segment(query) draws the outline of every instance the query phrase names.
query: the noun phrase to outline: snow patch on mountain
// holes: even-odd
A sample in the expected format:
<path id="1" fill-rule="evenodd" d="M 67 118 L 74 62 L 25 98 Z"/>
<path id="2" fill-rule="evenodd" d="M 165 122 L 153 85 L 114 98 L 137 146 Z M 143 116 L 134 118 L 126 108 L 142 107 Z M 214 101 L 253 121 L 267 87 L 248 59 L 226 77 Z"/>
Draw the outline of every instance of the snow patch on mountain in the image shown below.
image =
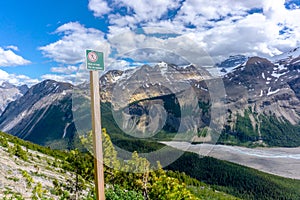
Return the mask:
<path id="1" fill-rule="evenodd" d="M 276 91 L 271 91 L 271 87 L 269 87 L 267 95 L 268 96 L 278 93 L 280 90 L 281 89 L 274 90 Z"/>
<path id="2" fill-rule="evenodd" d="M 270 59 L 273 63 L 286 62 L 290 62 L 294 59 L 299 57 L 300 55 L 300 47 L 298 47 L 293 49 L 288 52 L 275 56 Z"/>
<path id="3" fill-rule="evenodd" d="M 245 65 L 248 59 L 246 56 L 242 55 L 233 55 L 235 56 L 230 56 L 229 58 L 225 60 L 220 63 L 217 63 L 216 66 L 218 70 L 218 71 L 222 76 L 228 73 L 233 72 L 237 68 Z"/>
<path id="4" fill-rule="evenodd" d="M 168 64 L 164 62 L 160 62 L 162 63 L 158 63 L 157 66 L 160 68 L 162 75 L 165 75 L 166 71 L 167 73 L 168 68 Z"/>
<path id="5" fill-rule="evenodd" d="M 24 85 L 22 86 L 15 86 L 7 82 L 2 82 L 0 85 L 0 116 L 9 103 L 16 100 L 25 94 L 26 91 L 27 93 L 28 87 Z"/>

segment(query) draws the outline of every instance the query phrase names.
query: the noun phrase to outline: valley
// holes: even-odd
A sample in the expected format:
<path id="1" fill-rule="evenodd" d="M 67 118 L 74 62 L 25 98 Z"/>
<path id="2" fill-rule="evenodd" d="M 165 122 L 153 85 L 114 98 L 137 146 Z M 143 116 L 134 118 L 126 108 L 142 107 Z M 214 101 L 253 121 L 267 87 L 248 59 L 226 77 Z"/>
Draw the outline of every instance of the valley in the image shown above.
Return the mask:
<path id="1" fill-rule="evenodd" d="M 239 164 L 263 171 L 272 174 L 278 175 L 284 177 L 295 179 L 300 179 L 300 147 L 294 148 L 250 148 L 235 146 L 218 145 L 200 144 L 193 145 L 189 143 L 185 142 L 176 142 L 163 142 L 162 143 L 175 148 L 198 154 L 200 156 L 210 156 L 222 160 L 224 160 Z"/>
<path id="2" fill-rule="evenodd" d="M 154 160 L 148 160 L 138 156 L 161 149 L 167 145 L 171 148 L 166 151 L 171 157 L 179 152 L 180 156 L 168 165 L 163 165 L 164 170 L 151 173 L 151 181 L 152 197 L 157 198 L 160 181 L 166 181 L 167 185 L 175 182 L 186 191 L 185 195 L 192 197 L 219 199 L 268 199 L 281 198 L 294 199 L 299 197 L 300 173 L 298 169 L 300 165 L 300 112 L 299 85 L 300 81 L 299 48 L 290 54 L 269 60 L 259 57 L 232 56 L 219 65 L 223 73 L 219 76 L 212 76 L 207 69 L 195 65 L 179 66 L 170 63 L 160 62 L 153 66 L 145 65 L 135 69 L 119 70 L 109 70 L 100 77 L 102 126 L 107 132 L 109 151 L 114 153 L 106 159 L 117 159 L 117 152 L 112 146 L 131 152 L 119 161 L 113 160 L 120 163 L 127 169 L 140 162 L 148 162 L 155 166 L 158 157 L 153 156 Z M 9 99 L 1 106 L 0 123 L 0 130 L 22 139 L 45 146 L 43 151 L 52 153 L 52 149 L 60 149 L 63 155 L 51 158 L 36 152 L 26 146 L 26 142 L 17 140 L 21 147 L 14 144 L 16 138 L 9 141 L 9 145 L 1 147 L 2 164 L 1 174 L 14 173 L 18 179 L 7 177 L 0 181 L 10 195 L 23 195 L 29 197 L 34 190 L 18 190 L 13 187 L 13 180 L 22 186 L 27 181 L 22 179 L 22 170 L 30 173 L 36 183 L 40 182 L 39 187 L 44 180 L 39 179 L 40 174 L 34 171 L 36 157 L 43 157 L 52 160 L 43 164 L 45 175 L 52 176 L 48 165 L 59 163 L 57 168 L 62 174 L 53 172 L 54 179 L 64 183 L 64 178 L 70 179 L 77 169 L 73 166 L 79 164 L 88 169 L 88 173 L 81 172 L 88 184 L 86 193 L 91 189 L 92 175 L 92 157 L 87 150 L 83 142 L 91 129 L 90 112 L 89 85 L 85 83 L 76 85 L 52 80 L 45 80 L 27 89 L 22 90 L 6 84 L 2 85 L 2 96 Z M 133 176 L 114 169 L 106 168 L 107 183 L 115 186 L 112 192 L 130 190 L 139 199 L 144 191 L 143 185 L 136 182 L 142 180 L 145 174 L 133 173 Z M 17 150 L 22 148 L 30 153 L 30 164 L 18 159 Z M 52 189 L 55 185 L 51 177 L 47 178 L 51 181 L 44 184 L 48 197 L 54 196 Z M 72 163 L 72 153 L 81 152 L 79 163 Z M 66 190 L 66 185 L 58 185 L 59 189 Z M 176 188 L 169 193 L 177 194 Z M 64 165 L 66 158 L 70 162 Z M 68 195 L 75 195 L 71 190 Z M 14 149 L 10 154 L 8 148 Z M 217 193 L 221 191 L 221 198 Z M 132 165 L 127 164 L 129 159 Z M 193 142 L 191 146 L 187 142 Z M 15 169 L 19 166 L 23 169 Z M 12 190 L 18 192 L 12 194 Z"/>
<path id="3" fill-rule="evenodd" d="M 174 133 L 190 133 L 196 136 L 195 141 L 210 140 L 215 143 L 245 146 L 294 147 L 300 146 L 300 119 L 299 80 L 300 67 L 297 61 L 300 51 L 297 47 L 291 55 L 288 51 L 287 55 L 269 60 L 259 57 L 246 58 L 242 56 L 231 57 L 219 65 L 231 70 L 225 74 L 218 77 L 211 75 L 208 69 L 190 64 L 186 66 L 177 66 L 170 63 L 160 62 L 153 66 L 145 65 L 135 69 L 117 70 L 109 70 L 100 77 L 102 104 L 108 105 L 105 109 L 103 127 L 117 126 L 121 128 L 115 134 L 124 133 L 136 137 L 144 137 L 155 136 L 157 140 L 168 138 L 172 139 Z M 15 100 L 3 106 L 3 111 L 0 116 L 0 130 L 36 143 L 54 148 L 70 148 L 73 139 L 76 132 L 88 131 L 91 127 L 89 109 L 89 85 L 85 83 L 76 85 L 50 80 L 44 80 L 28 89 L 25 94 L 17 96 Z M 209 130 L 205 138 L 201 136 L 202 130 Z M 213 131 L 221 135 L 212 135 Z M 42 132 L 46 128 L 48 132 Z"/>
<path id="4" fill-rule="evenodd" d="M 0 2 L 0 200 L 300 200 L 300 0 L 238 0 L 234 1 L 176 0 L 133 1 L 125 0 L 87 0 L 83 1 L 33 0 L 29 1 L 7 0 Z"/>

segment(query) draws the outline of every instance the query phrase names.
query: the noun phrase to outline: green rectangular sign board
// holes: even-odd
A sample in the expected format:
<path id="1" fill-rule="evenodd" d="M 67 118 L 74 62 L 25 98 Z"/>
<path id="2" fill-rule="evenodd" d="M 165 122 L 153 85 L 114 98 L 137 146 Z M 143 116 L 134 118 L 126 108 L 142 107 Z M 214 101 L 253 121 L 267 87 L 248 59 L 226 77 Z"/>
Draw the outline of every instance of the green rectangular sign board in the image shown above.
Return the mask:
<path id="1" fill-rule="evenodd" d="M 86 65 L 88 70 L 104 70 L 104 65 L 103 52 L 93 51 L 95 50 L 86 50 Z"/>

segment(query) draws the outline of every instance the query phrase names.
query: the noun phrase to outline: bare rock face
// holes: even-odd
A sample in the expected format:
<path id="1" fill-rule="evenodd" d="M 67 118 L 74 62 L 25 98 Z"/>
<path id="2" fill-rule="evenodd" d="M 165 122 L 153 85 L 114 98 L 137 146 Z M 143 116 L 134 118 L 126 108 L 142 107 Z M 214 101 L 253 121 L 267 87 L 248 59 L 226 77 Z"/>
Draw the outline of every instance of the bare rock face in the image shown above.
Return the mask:
<path id="1" fill-rule="evenodd" d="M 243 117 L 246 110 L 253 130 L 258 134 L 257 138 L 262 138 L 260 131 L 263 120 L 262 116 L 274 117 L 280 122 L 287 122 L 294 126 L 298 126 L 300 119 L 300 54 L 297 49 L 286 56 L 280 56 L 270 60 L 258 57 L 248 58 L 246 62 L 240 62 L 228 73 L 221 77 L 212 77 L 206 69 L 192 65 L 181 67 L 163 62 L 152 66 L 146 65 L 136 68 L 123 71 L 119 70 L 108 71 L 100 79 L 101 89 L 100 93 L 102 101 L 112 105 L 109 109 L 122 113 L 120 117 L 131 119 L 118 125 L 127 130 L 135 130 L 143 134 L 154 133 L 158 130 L 187 132 L 192 131 L 198 132 L 203 128 L 214 124 L 219 120 L 227 119 L 224 125 L 234 129 L 239 116 Z M 85 91 L 87 97 L 89 92 L 89 84 L 75 86 L 50 80 L 46 80 L 30 88 L 25 94 L 9 104 L 3 112 L 0 118 L 0 130 L 45 145 L 52 141 L 72 137 L 76 131 L 72 110 L 72 93 L 74 88 Z M 17 95 L 26 90 L 5 86 Z M 158 113 L 162 120 L 155 119 Z M 0 93 L 5 89 L 0 87 Z M 217 112 L 224 109 L 226 112 Z M 109 115 L 113 113 L 105 113 Z"/>
<path id="2" fill-rule="evenodd" d="M 289 63 L 282 64 L 278 63 L 273 63 L 264 58 L 254 57 L 249 59 L 247 63 L 243 66 L 241 66 L 231 73 L 225 75 L 224 79 L 228 103 L 228 107 L 236 112 L 244 108 L 245 109 L 249 107 L 253 108 L 253 111 L 262 114 L 275 114 L 278 118 L 282 118 L 286 119 L 293 124 L 297 124 L 300 120 L 299 113 L 299 87 L 300 63 L 297 64 Z"/>
<path id="3" fill-rule="evenodd" d="M 9 103 L 16 100 L 22 96 L 26 93 L 28 89 L 27 85 L 17 86 L 15 86 L 7 82 L 3 82 L 0 86 L 0 116 Z"/>
<path id="4" fill-rule="evenodd" d="M 153 97 L 160 96 L 172 93 L 176 93 L 181 91 L 187 86 L 182 86 L 182 82 L 190 84 L 193 81 L 200 81 L 209 76 L 207 71 L 200 69 L 196 69 L 196 66 L 191 65 L 184 67 L 179 67 L 175 65 L 169 64 L 162 62 L 152 67 L 148 65 L 144 65 L 139 68 L 122 71 L 116 70 L 109 71 L 100 78 L 101 90 L 101 96 L 103 101 L 111 102 L 113 93 L 121 93 L 126 96 L 130 96 L 129 103 L 136 101 Z"/>
<path id="5" fill-rule="evenodd" d="M 71 98 L 73 85 L 66 83 L 61 83 L 51 80 L 46 80 L 32 87 L 21 97 L 15 101 L 10 103 L 2 114 L 0 120 L 0 129 L 5 132 L 15 135 L 23 139 L 29 140 L 39 144 L 46 145 L 49 141 L 63 138 L 68 136 L 68 134 L 71 130 L 74 131 L 72 127 L 72 109 Z"/>

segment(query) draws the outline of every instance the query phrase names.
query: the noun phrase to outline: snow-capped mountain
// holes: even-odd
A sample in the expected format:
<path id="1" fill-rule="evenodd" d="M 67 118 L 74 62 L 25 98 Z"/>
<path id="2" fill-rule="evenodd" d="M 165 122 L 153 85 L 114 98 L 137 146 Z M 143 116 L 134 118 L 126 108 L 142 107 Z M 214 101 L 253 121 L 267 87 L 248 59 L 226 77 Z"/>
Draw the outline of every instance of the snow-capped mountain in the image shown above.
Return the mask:
<path id="1" fill-rule="evenodd" d="M 216 64 L 216 65 L 220 70 L 221 74 L 223 74 L 223 75 L 230 72 L 237 67 L 245 63 L 248 59 L 246 56 L 242 55 L 233 55 L 235 56 L 230 56 L 229 58 L 225 60 L 220 63 Z"/>
<path id="2" fill-rule="evenodd" d="M 72 110 L 71 98 L 73 85 L 66 83 L 62 83 L 51 80 L 46 80 L 33 86 L 21 97 L 8 105 L 0 117 L 0 130 L 17 136 L 23 139 L 29 140 L 42 145 L 49 145 L 56 140 L 70 137 L 70 135 L 74 134 L 74 128 L 72 124 Z"/>
<path id="3" fill-rule="evenodd" d="M 287 62 L 279 62 L 258 57 L 247 58 L 246 62 L 244 56 L 232 57 L 227 63 L 235 65 L 233 70 L 225 74 L 223 78 L 226 95 L 224 106 L 228 112 L 226 117 L 231 117 L 226 124 L 229 137 L 237 137 L 242 141 L 250 141 L 254 143 L 267 144 L 283 145 L 287 146 L 300 145 L 300 133 L 296 131 L 300 118 L 300 63 L 295 61 L 297 54 L 295 49 L 293 58 Z M 152 67 L 148 66 L 144 66 L 130 73 L 122 72 L 118 72 L 118 78 L 114 78 L 113 84 L 105 85 L 107 101 L 111 101 L 112 89 L 121 93 L 112 98 L 113 102 L 116 101 L 121 105 L 126 105 L 130 104 L 128 111 L 135 113 L 138 117 L 150 112 L 151 102 L 164 106 L 169 103 L 176 107 L 176 105 L 163 97 L 175 93 L 179 97 L 185 96 L 186 98 L 180 99 L 182 104 L 189 105 L 188 98 L 191 94 L 184 93 L 186 88 L 176 87 L 182 83 L 190 84 L 195 92 L 201 105 L 205 102 L 210 102 L 211 96 L 208 85 L 214 85 L 216 80 L 210 79 L 201 73 L 193 65 L 183 68 L 168 64 L 161 63 Z M 212 119 L 209 116 L 210 110 L 203 107 L 207 113 L 202 113 L 201 118 L 196 120 L 199 128 L 207 126 Z M 167 128 L 171 129 L 176 128 L 176 124 L 180 124 L 180 118 L 174 116 L 174 111 L 166 117 Z M 247 117 L 243 120 L 249 120 L 249 132 L 239 132 L 236 128 L 241 117 Z M 270 135 L 269 128 L 264 127 L 268 124 L 276 124 L 275 136 Z M 134 119 L 145 124 L 150 124 L 152 121 Z M 290 58 L 291 53 L 287 53 L 286 61 Z M 286 130 L 288 126 L 291 133 L 287 135 Z M 188 121 L 195 121 L 195 116 Z M 184 130 L 189 129 L 183 124 Z M 129 124 L 123 124 L 125 128 Z M 246 135 L 251 132 L 252 136 Z M 121 98 L 125 101 L 117 100 Z M 135 125 L 139 128 L 139 123 Z"/>
<path id="4" fill-rule="evenodd" d="M 289 64 L 287 63 L 295 64 L 300 62 L 300 47 L 296 47 L 298 48 L 295 48 L 285 53 L 272 57 L 271 60 L 273 63 L 284 64 Z"/>
<path id="5" fill-rule="evenodd" d="M 171 131 L 178 130 L 180 124 L 183 130 L 200 129 L 209 125 L 212 120 L 210 116 L 211 112 L 210 103 L 212 97 L 209 88 L 217 82 L 206 70 L 192 65 L 182 67 L 162 62 L 153 66 L 145 65 L 138 68 L 123 71 L 119 70 L 108 71 L 100 78 L 102 102 L 112 103 L 114 109 L 124 111 L 124 116 L 133 115 L 132 121 L 143 134 L 143 124 L 148 124 L 150 129 L 160 129 L 165 121 L 164 131 Z M 235 65 L 233 70 L 225 74 L 222 79 L 226 93 L 220 98 L 223 102 L 222 106 L 225 110 L 225 117 L 229 118 L 225 125 L 227 133 L 233 137 L 241 137 L 254 143 L 257 139 L 272 145 L 265 123 L 275 124 L 278 135 L 279 141 L 283 141 L 288 138 L 286 143 L 276 143 L 276 145 L 284 145 L 289 146 L 289 141 L 300 145 L 300 137 L 285 132 L 287 126 L 290 132 L 297 129 L 300 121 L 300 63 L 295 61 L 298 57 L 298 48 L 292 52 L 287 53 L 278 60 L 268 60 L 264 58 L 256 57 L 246 58 L 242 56 L 232 57 L 221 65 L 226 66 Z M 40 144 L 47 145 L 54 141 L 67 141 L 63 138 L 71 138 L 75 131 L 74 121 L 72 111 L 72 102 L 71 98 L 73 86 L 69 84 L 46 80 L 30 88 L 26 94 L 8 105 L 0 118 L 0 129 L 7 132 Z M 248 127 L 253 136 L 244 136 L 243 130 L 236 130 L 237 124 L 247 112 L 246 120 L 250 120 Z M 154 118 L 143 118 L 145 114 L 155 115 L 159 114 L 165 119 L 156 123 Z M 189 115 L 182 114 L 186 117 L 181 120 L 179 103 L 189 110 Z M 83 84 L 75 87 L 81 90 L 85 90 L 88 96 L 89 84 Z M 102 126 L 110 126 L 115 123 L 111 116 Z M 194 106 L 192 96 L 197 98 L 197 102 Z M 106 116 L 112 115 L 107 109 Z M 120 124 L 129 129 L 128 124 Z M 164 108 L 168 113 L 161 112 Z M 201 114 L 197 115 L 200 109 Z"/>
<path id="6" fill-rule="evenodd" d="M 28 88 L 28 86 L 26 85 L 19 86 L 15 86 L 7 82 L 4 82 L 0 84 L 0 116 L 9 103 L 16 100 L 22 96 L 27 92 Z"/>
<path id="7" fill-rule="evenodd" d="M 245 65 L 247 61 L 249 58 L 243 55 L 235 55 L 233 56 L 229 56 L 229 58 L 221 62 L 216 64 L 216 67 L 218 67 L 220 72 L 220 75 L 224 75 L 234 70 L 238 67 L 242 65 Z M 273 57 L 269 59 L 269 61 L 276 65 L 280 65 L 283 67 L 284 65 L 291 64 L 296 64 L 300 62 L 300 47 L 297 47 L 285 53 L 283 53 L 279 55 L 273 56 Z"/>
<path id="8" fill-rule="evenodd" d="M 298 89 L 295 87 L 300 80 L 300 65 L 295 64 L 284 65 L 274 64 L 267 59 L 256 57 L 252 57 L 247 61 L 246 65 L 238 68 L 233 72 L 225 75 L 224 80 L 225 86 L 227 86 L 227 92 L 228 100 L 234 104 L 238 101 L 248 101 L 244 104 L 248 106 L 250 101 L 253 107 L 257 107 L 253 109 L 265 112 L 271 112 L 280 117 L 284 116 L 287 120 L 294 124 L 296 124 L 300 119 L 299 115 L 300 107 L 296 106 L 285 106 L 282 104 L 289 105 L 297 105 L 299 100 L 298 98 L 300 94 Z"/>
<path id="9" fill-rule="evenodd" d="M 184 83 L 192 84 L 194 82 L 198 82 L 210 76 L 209 74 L 205 69 L 201 68 L 196 68 L 195 66 L 191 65 L 183 67 L 179 67 L 175 65 L 162 62 L 153 66 L 145 65 L 138 68 L 123 71 L 119 70 L 115 70 L 109 71 L 100 78 L 101 90 L 102 91 L 101 96 L 103 101 L 111 101 L 112 91 L 119 91 L 128 94 L 134 91 L 134 93 L 131 97 L 130 102 L 153 97 L 168 93 L 170 93 L 169 89 L 166 88 L 172 84 L 172 89 L 176 91 L 181 91 L 178 87 Z"/>

